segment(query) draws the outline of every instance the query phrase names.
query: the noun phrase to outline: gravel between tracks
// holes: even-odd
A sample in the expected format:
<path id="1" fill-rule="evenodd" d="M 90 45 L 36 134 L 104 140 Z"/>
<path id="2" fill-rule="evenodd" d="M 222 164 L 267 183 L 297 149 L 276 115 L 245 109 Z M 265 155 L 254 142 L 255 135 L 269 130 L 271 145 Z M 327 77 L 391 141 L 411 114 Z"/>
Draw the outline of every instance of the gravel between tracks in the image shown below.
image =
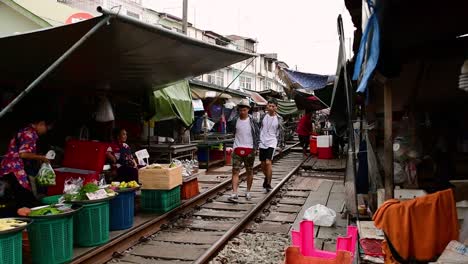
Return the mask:
<path id="1" fill-rule="evenodd" d="M 249 233 L 241 233 L 236 238 L 232 239 L 214 259 L 209 264 L 225 264 L 229 263 L 238 264 L 263 263 L 272 263 L 276 264 L 283 263 L 284 259 L 284 250 L 290 244 L 289 235 L 277 234 L 257 233 L 253 234 Z"/>

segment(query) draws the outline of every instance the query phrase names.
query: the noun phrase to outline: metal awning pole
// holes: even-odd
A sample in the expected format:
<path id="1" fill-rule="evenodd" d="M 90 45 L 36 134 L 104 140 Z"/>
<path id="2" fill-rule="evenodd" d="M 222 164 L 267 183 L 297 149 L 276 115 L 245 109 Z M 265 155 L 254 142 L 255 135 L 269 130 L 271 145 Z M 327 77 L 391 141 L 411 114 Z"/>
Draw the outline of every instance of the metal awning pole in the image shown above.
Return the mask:
<path id="1" fill-rule="evenodd" d="M 107 16 L 100 21 L 92 28 L 71 47 L 61 56 L 52 64 L 39 76 L 24 90 L 11 102 L 7 106 L 1 110 L 0 115 L 1 119 L 7 112 L 11 111 L 13 107 L 33 89 L 53 71 L 66 59 L 82 44 L 93 34 L 101 27 L 109 21 L 111 17 Z"/>
<path id="2" fill-rule="evenodd" d="M 220 98 L 222 94 L 226 93 L 227 90 L 235 81 L 247 68 L 255 59 L 257 57 L 253 57 L 249 63 L 242 69 L 240 73 L 236 75 L 233 79 L 222 91 L 218 96 L 214 98 L 212 102 L 210 103 L 208 107 L 211 107 L 216 100 Z"/>

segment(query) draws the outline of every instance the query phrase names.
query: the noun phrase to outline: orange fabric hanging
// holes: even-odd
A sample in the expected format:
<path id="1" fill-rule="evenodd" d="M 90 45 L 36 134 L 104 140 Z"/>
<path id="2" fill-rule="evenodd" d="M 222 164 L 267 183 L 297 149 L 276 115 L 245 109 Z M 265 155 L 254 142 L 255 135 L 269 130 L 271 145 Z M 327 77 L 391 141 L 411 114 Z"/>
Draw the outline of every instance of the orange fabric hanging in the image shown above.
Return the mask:
<path id="1" fill-rule="evenodd" d="M 401 201 L 393 199 L 385 202 L 376 212 L 373 218 L 376 227 L 383 230 L 388 240 L 392 245 L 398 254 L 405 260 L 429 261 L 440 255 L 451 240 L 458 240 L 459 234 L 459 230 L 456 207 L 452 189 L 442 191 L 406 201 Z M 399 263 L 395 261 L 396 257 L 391 254 L 388 243 L 384 243 L 383 249 L 386 256 L 385 263 Z"/>

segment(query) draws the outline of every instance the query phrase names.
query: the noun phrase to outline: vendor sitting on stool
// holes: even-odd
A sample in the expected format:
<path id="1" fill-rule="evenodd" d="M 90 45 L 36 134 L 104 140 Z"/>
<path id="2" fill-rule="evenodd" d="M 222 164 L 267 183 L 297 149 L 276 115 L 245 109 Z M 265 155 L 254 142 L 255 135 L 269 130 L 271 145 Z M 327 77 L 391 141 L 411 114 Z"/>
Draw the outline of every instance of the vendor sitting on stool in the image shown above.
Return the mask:
<path id="1" fill-rule="evenodd" d="M 133 156 L 130 146 L 126 143 L 127 139 L 127 131 L 122 128 L 115 128 L 113 132 L 113 139 L 114 141 L 108 149 L 107 157 L 112 164 L 113 181 L 127 181 L 125 182 L 134 181 L 138 181 L 138 171 L 137 164 Z"/>
<path id="2" fill-rule="evenodd" d="M 30 212 L 29 208 L 40 205 L 39 201 L 34 196 L 26 171 L 29 170 L 32 161 L 49 162 L 49 160 L 44 156 L 36 154 L 36 143 L 39 136 L 45 134 L 48 128 L 45 120 L 39 119 L 34 121 L 25 128 L 21 129 L 10 142 L 7 152 L 1 162 L 0 169 L 0 217 L 27 216 Z"/>

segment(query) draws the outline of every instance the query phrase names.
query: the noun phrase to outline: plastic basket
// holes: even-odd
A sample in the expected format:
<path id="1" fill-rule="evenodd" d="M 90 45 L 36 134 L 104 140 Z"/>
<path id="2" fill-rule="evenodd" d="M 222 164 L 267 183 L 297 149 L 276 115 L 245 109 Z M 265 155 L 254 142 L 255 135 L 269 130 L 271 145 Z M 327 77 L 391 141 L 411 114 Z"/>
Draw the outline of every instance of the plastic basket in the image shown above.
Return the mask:
<path id="1" fill-rule="evenodd" d="M 120 230 L 127 229 L 133 226 L 134 216 L 134 211 L 135 191 L 130 192 L 125 192 L 119 193 L 119 195 L 115 198 L 110 201 L 110 230 Z"/>
<path id="2" fill-rule="evenodd" d="M 176 207 L 180 205 L 181 198 L 180 185 L 170 190 L 142 190 L 141 197 L 141 209 L 145 211 L 153 212 L 158 213 L 164 213 L 171 210 Z"/>
<path id="3" fill-rule="evenodd" d="M 94 246 L 101 245 L 109 241 L 109 201 L 105 201 L 107 202 L 97 203 L 85 204 L 81 210 L 74 216 L 74 220 L 76 224 L 74 226 L 74 241 L 75 245 L 83 247 L 89 247 Z"/>
<path id="4" fill-rule="evenodd" d="M 52 205 L 53 204 L 57 204 L 59 200 L 62 195 L 56 195 L 52 196 L 48 196 L 41 199 L 41 202 L 44 204 Z"/>
<path id="5" fill-rule="evenodd" d="M 22 264 L 22 232 L 18 232 L 16 233 L 12 233 L 0 235 L 0 263 L 5 264 Z"/>
<path id="6" fill-rule="evenodd" d="M 65 263 L 70 261 L 73 257 L 73 217 L 69 215 L 61 218 L 45 219 L 36 219 L 28 228 L 28 235 L 30 246 L 32 259 L 32 263 L 43 264 Z"/>
<path id="7" fill-rule="evenodd" d="M 194 197 L 199 194 L 199 187 L 198 180 L 196 177 L 188 181 L 183 182 L 183 184 L 181 188 L 181 198 L 182 200 L 186 200 L 191 198 Z"/>

